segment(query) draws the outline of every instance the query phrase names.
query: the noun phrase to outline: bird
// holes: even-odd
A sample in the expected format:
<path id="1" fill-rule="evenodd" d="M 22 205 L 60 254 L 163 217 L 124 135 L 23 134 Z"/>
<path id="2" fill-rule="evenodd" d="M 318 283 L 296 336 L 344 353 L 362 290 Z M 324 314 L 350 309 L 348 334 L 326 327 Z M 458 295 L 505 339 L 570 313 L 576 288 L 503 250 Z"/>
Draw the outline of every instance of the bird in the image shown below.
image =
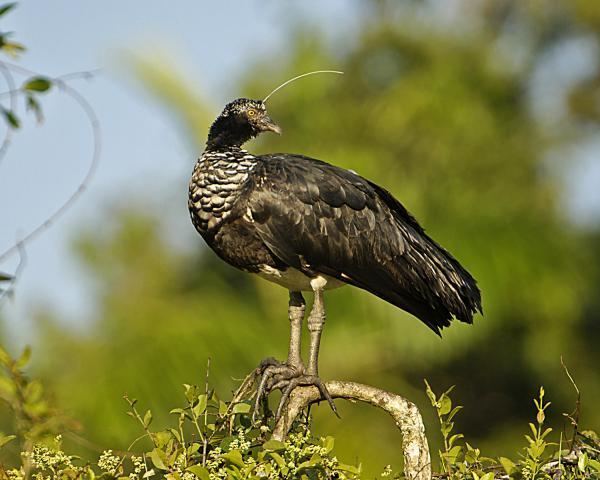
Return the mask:
<path id="1" fill-rule="evenodd" d="M 255 155 L 242 148 L 247 141 L 265 132 L 281 134 L 283 130 L 269 117 L 264 100 L 239 98 L 227 104 L 210 127 L 204 151 L 195 164 L 189 185 L 188 205 L 192 223 L 208 245 L 222 260 L 243 271 L 256 275 L 289 289 L 290 342 L 287 361 L 266 358 L 260 365 L 261 377 L 255 408 L 262 397 L 277 389 L 283 392 L 276 418 L 293 389 L 302 385 L 316 386 L 335 411 L 335 407 L 318 371 L 319 347 L 325 319 L 324 291 L 348 285 L 362 289 L 411 314 L 437 334 L 454 319 L 471 324 L 476 313 L 482 313 L 481 294 L 475 279 L 452 255 L 429 236 L 410 212 L 386 189 L 350 170 L 299 154 L 281 153 Z M 314 300 L 306 324 L 310 333 L 308 363 L 304 363 L 301 354 L 301 340 L 305 308 L 303 292 L 313 292 Z"/>

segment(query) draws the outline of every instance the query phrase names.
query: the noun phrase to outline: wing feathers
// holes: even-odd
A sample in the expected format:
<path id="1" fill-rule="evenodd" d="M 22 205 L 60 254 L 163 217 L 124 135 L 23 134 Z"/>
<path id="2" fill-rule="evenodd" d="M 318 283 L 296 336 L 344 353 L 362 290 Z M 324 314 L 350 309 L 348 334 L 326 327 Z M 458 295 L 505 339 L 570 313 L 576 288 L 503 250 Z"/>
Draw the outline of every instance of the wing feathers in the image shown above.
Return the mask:
<path id="1" fill-rule="evenodd" d="M 474 279 L 449 253 L 428 237 L 412 215 L 387 191 L 351 172 L 306 157 L 283 154 L 258 157 L 261 161 L 252 175 L 258 180 L 248 189 L 248 202 L 259 235 L 272 252 L 289 265 L 311 274 L 321 272 L 362 288 L 415 315 L 437 333 L 441 328 L 449 325 L 452 317 L 471 324 L 474 312 L 481 310 L 480 295 Z"/>

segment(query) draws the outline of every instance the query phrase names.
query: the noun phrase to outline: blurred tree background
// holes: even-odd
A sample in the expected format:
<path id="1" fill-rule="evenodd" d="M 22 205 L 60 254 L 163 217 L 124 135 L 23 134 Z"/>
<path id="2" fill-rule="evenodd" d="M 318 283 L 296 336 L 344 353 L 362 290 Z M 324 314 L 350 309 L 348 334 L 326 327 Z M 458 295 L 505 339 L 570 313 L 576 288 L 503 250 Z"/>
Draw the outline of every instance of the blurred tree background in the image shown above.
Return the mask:
<path id="1" fill-rule="evenodd" d="M 391 190 L 438 241 L 450 250 L 480 282 L 485 313 L 472 327 L 455 324 L 439 339 L 415 319 L 363 291 L 347 288 L 327 293 L 328 316 L 321 356 L 321 377 L 359 381 L 401 393 L 422 407 L 431 432 L 436 424 L 424 392 L 424 377 L 439 391 L 456 383 L 455 399 L 467 408 L 456 418 L 460 428 L 490 456 L 520 440 L 532 411 L 530 401 L 541 383 L 546 387 L 557 426 L 563 425 L 559 413 L 573 409 L 575 395 L 559 364 L 562 355 L 582 390 L 582 421 L 592 428 L 600 428 L 600 348 L 600 239 L 595 228 L 577 223 L 566 210 L 565 172 L 572 168 L 571 149 L 597 134 L 600 117 L 600 6 L 589 0 L 475 1 L 471 2 L 410 2 L 376 1 L 365 4 L 362 25 L 345 45 L 330 44 L 319 30 L 300 24 L 290 35 L 290 49 L 279 58 L 264 58 L 244 74 L 236 94 L 260 98 L 285 79 L 312 69 L 333 68 L 345 71 L 344 77 L 316 77 L 296 83 L 270 100 L 269 113 L 284 130 L 283 137 L 265 136 L 247 147 L 254 152 L 288 151 L 306 154 L 356 171 Z M 124 416 L 123 393 L 139 398 L 156 412 L 167 412 L 182 394 L 181 383 L 202 382 L 208 356 L 211 360 L 210 380 L 223 395 L 266 356 L 286 357 L 288 332 L 286 290 L 227 267 L 194 236 L 194 248 L 174 248 L 172 238 L 191 234 L 191 223 L 182 232 L 172 218 L 188 216 L 185 204 L 172 205 L 169 190 L 187 190 L 187 177 L 149 193 L 152 206 L 165 202 L 169 208 L 147 209 L 145 199 L 119 198 L 101 214 L 102 228 L 87 227 L 74 242 L 74 252 L 94 282 L 96 309 L 85 330 L 67 330 L 54 312 L 40 308 L 37 317 L 36 368 L 67 411 L 81 421 L 87 436 L 100 446 L 125 447 L 138 428 Z M 386 463 L 398 464 L 398 436 L 388 417 L 360 406 L 338 404 L 343 420 L 336 419 L 325 405 L 315 409 L 315 431 L 334 435 L 341 452 L 378 472 Z M 175 115 L 190 141 L 190 172 L 204 142 L 208 127 L 220 108 L 203 98 L 173 67 L 149 54 L 126 57 L 143 85 Z M 550 88 L 567 68 L 572 47 L 594 52 L 596 59 L 558 88 Z M 456 8 L 455 16 L 440 15 L 440 8 Z M 547 106 L 553 101 L 562 107 L 557 111 Z"/>

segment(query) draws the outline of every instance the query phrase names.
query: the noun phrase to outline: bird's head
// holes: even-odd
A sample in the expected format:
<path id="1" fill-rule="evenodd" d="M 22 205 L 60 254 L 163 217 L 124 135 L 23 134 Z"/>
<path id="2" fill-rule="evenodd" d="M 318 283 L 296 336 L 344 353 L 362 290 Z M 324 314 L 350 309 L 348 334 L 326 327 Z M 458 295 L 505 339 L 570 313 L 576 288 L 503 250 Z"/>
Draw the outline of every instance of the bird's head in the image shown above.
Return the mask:
<path id="1" fill-rule="evenodd" d="M 281 134 L 281 128 L 272 121 L 267 112 L 264 102 L 260 100 L 254 100 L 243 98 L 239 98 L 227 104 L 221 113 L 214 122 L 210 129 L 207 142 L 207 147 L 219 148 L 223 148 L 235 146 L 240 146 L 247 141 L 265 131 L 270 131 Z"/>

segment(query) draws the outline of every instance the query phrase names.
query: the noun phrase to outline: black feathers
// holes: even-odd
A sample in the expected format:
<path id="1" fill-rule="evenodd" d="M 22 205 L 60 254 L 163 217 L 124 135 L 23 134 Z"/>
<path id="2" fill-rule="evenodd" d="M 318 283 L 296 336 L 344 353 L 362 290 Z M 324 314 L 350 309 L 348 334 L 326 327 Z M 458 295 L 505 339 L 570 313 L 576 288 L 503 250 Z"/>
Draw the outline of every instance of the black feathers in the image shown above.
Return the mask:
<path id="1" fill-rule="evenodd" d="M 406 209 L 385 190 L 351 172 L 299 155 L 278 154 L 257 157 L 258 161 L 246 190 L 248 207 L 252 212 L 257 233 L 261 239 L 275 255 L 289 265 L 310 275 L 323 273 L 368 291 L 418 317 L 437 333 L 441 327 L 449 325 L 452 317 L 471 324 L 474 313 L 480 309 L 480 295 L 475 281 L 451 255 L 426 235 L 424 231 Z"/>
<path id="2" fill-rule="evenodd" d="M 481 309 L 480 292 L 473 277 L 444 249 L 429 237 L 411 214 L 386 190 L 352 172 L 301 155 L 281 154 L 254 156 L 240 148 L 245 141 L 263 131 L 282 131 L 269 118 L 263 103 L 255 100 L 240 99 L 229 103 L 211 127 L 206 150 L 196 165 L 191 181 L 188 205 L 194 225 L 214 251 L 227 262 L 245 271 L 275 275 L 271 279 L 293 290 L 308 288 L 298 283 L 298 276 L 307 281 L 319 274 L 364 289 L 416 316 L 437 333 L 454 318 L 472 324 L 473 315 Z M 294 284 L 286 285 L 282 278 L 290 270 L 302 272 L 294 277 Z"/>

